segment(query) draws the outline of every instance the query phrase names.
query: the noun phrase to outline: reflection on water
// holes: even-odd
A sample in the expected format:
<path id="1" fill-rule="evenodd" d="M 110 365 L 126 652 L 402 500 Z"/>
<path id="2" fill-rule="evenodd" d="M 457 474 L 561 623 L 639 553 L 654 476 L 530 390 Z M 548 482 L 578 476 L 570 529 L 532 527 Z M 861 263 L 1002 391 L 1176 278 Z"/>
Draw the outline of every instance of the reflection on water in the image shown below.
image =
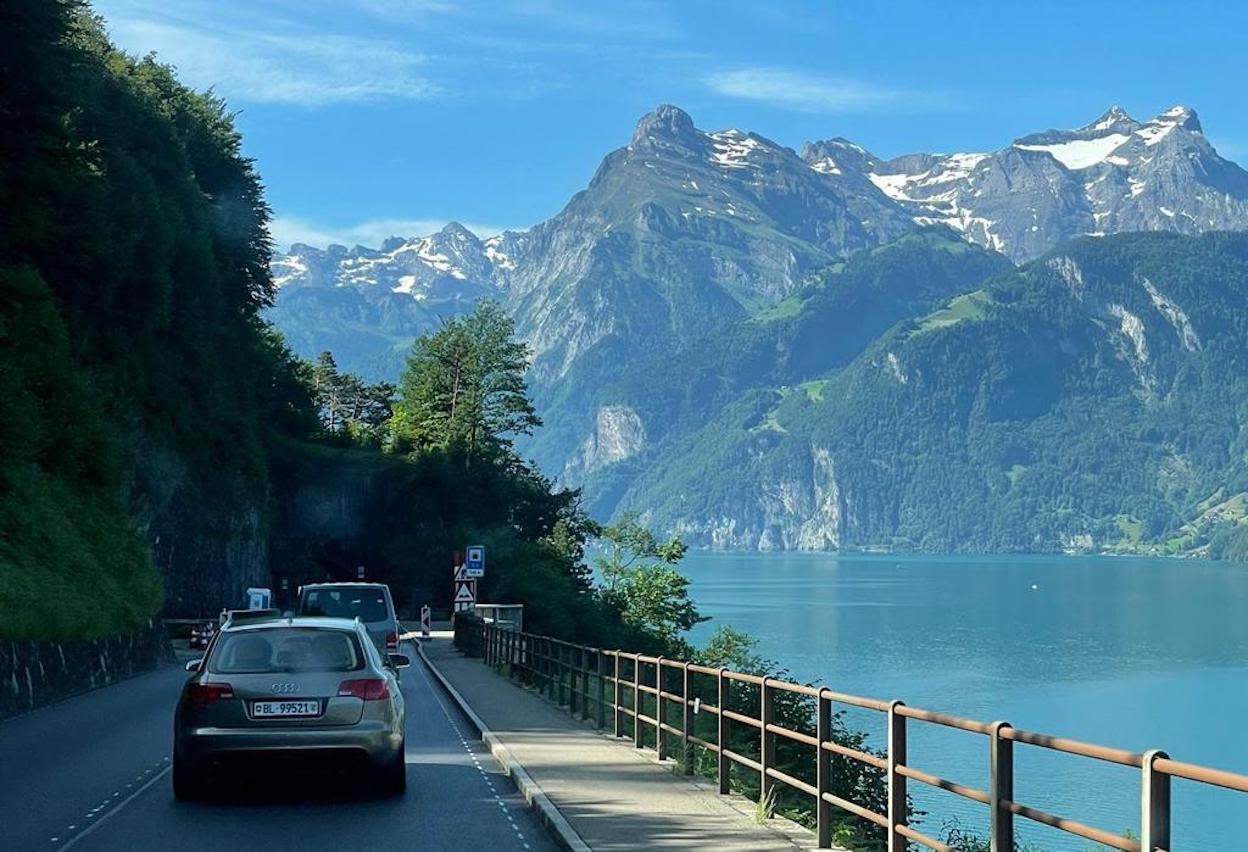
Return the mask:
<path id="1" fill-rule="evenodd" d="M 715 620 L 694 631 L 695 640 L 705 639 L 716 623 L 729 623 L 758 637 L 762 654 L 785 665 L 795 678 L 840 690 L 985 720 L 1008 719 L 1016 727 L 1136 750 L 1159 746 L 1178 759 L 1248 773 L 1248 734 L 1238 718 L 1248 694 L 1248 567 L 1195 561 L 1094 557 L 946 557 L 691 553 L 682 565 L 700 609 Z M 1116 832 L 1138 826 L 1138 772 L 1016 746 L 1019 800 Z M 1206 792 L 1185 782 L 1175 782 L 1175 849 L 1238 849 L 1231 827 L 1248 824 L 1248 796 Z M 915 765 L 975 786 L 987 782 L 987 748 L 983 738 L 912 723 L 911 760 Z M 917 803 L 933 813 L 924 825 L 937 830 L 943 813 L 957 815 L 965 827 L 986 826 L 981 807 L 946 793 L 922 791 Z M 1048 849 L 1088 849 L 1087 843 L 1040 827 L 1027 835 Z M 853 718 L 882 735 L 878 718 Z"/>

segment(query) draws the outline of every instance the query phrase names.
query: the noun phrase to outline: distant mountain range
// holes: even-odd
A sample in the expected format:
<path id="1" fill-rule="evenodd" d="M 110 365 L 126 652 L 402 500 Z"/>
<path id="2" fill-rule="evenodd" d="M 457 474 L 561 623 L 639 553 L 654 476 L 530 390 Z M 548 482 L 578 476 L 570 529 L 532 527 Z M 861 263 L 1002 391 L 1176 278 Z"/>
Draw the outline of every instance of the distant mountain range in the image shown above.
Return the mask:
<path id="1" fill-rule="evenodd" d="M 1248 228 L 1248 173 L 1215 153 L 1192 110 L 1178 106 L 1142 123 L 1115 107 L 1084 128 L 1026 135 L 996 153 L 913 154 L 884 161 L 843 138 L 807 143 L 800 154 L 752 132 L 703 132 L 677 107 L 664 106 L 641 118 L 628 145 L 608 154 L 590 182 L 559 214 L 529 230 L 480 239 L 456 223 L 429 237 L 391 239 L 377 249 L 297 246 L 272 262 L 279 295 L 270 315 L 301 355 L 331 348 L 343 366 L 375 378 L 395 378 L 412 338 L 485 296 L 504 303 L 535 352 L 531 386 L 547 426 L 524 448 L 561 481 L 584 486 L 591 506 L 602 516 L 633 500 L 634 487 L 662 474 L 651 467 L 670 447 L 716 423 L 744 392 L 819 381 L 852 363 L 894 324 L 935 312 L 959 295 L 980 291 L 984 280 L 1044 254 L 1071 237 L 1141 231 L 1199 232 Z M 669 511 L 662 519 L 704 543 L 725 546 L 830 547 L 851 539 L 844 534 L 722 535 Z M 719 526 L 742 520 L 724 505 Z"/>

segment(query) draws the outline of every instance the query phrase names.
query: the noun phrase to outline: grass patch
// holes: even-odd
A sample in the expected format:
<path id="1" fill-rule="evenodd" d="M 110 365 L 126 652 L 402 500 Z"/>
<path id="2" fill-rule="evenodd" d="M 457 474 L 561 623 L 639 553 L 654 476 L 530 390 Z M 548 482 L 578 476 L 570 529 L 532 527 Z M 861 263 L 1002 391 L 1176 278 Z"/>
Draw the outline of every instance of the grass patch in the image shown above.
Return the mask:
<path id="1" fill-rule="evenodd" d="M 943 308 L 928 315 L 919 321 L 916 333 L 922 333 L 936 330 L 969 320 L 983 319 L 985 307 L 992 302 L 992 297 L 982 289 L 955 297 Z"/>
<path id="2" fill-rule="evenodd" d="M 802 300 L 796 296 L 791 296 L 775 303 L 755 314 L 753 318 L 754 322 L 763 323 L 772 322 L 793 317 L 799 314 L 802 308 Z"/>
<path id="3" fill-rule="evenodd" d="M 829 382 L 826 378 L 804 382 L 797 386 L 803 391 L 809 401 L 817 403 L 822 401 L 824 390 Z"/>

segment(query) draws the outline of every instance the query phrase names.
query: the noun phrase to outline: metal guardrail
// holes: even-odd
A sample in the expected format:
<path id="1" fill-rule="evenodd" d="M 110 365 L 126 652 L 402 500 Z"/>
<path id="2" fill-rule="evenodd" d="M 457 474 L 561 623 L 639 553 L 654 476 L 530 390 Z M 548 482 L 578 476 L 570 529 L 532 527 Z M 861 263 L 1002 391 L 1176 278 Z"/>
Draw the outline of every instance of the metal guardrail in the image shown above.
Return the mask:
<path id="1" fill-rule="evenodd" d="M 627 719 L 633 719 L 632 734 L 636 747 L 644 748 L 646 730 L 652 731 L 659 760 L 667 758 L 670 738 L 679 738 L 687 755 L 694 746 L 716 754 L 719 792 L 730 793 L 730 770 L 734 763 L 759 774 L 760 795 L 766 797 L 778 782 L 814 798 L 819 848 L 831 848 L 834 807 L 885 829 L 888 852 L 906 852 L 909 840 L 939 852 L 953 852 L 952 848 L 908 825 L 907 781 L 915 781 L 985 805 L 989 812 L 991 850 L 1013 852 L 1016 815 L 1123 852 L 1169 852 L 1171 845 L 1171 778 L 1248 793 L 1248 776 L 1175 761 L 1160 749 L 1138 753 L 1020 730 L 1003 721 L 986 723 L 907 706 L 901 701 L 886 701 L 839 693 L 823 688 L 618 650 L 604 650 L 492 625 L 470 618 L 456 621 L 457 646 L 477 650 L 489 666 L 508 666 L 510 676 L 527 683 L 583 719 L 594 718 L 603 729 L 609 712 L 614 735 L 626 737 Z M 1081 758 L 1139 769 L 1141 813 L 1138 839 L 1123 836 L 1014 801 L 1014 744 L 1018 743 Z M 911 721 L 960 730 L 985 737 L 991 771 L 988 789 L 982 790 L 936 776 L 909 764 L 905 748 Z M 855 760 L 884 771 L 887 785 L 887 812 L 881 813 L 832 794 L 833 759 Z M 835 704 L 882 713 L 886 720 L 887 746 L 884 758 L 842 745 L 832 739 Z M 776 724 L 776 698 L 787 692 L 816 702 L 815 736 Z M 815 765 L 814 785 L 781 771 L 776 762 L 777 737 L 808 746 Z M 757 732 L 759 760 L 730 750 L 730 732 L 739 725 Z M 757 715 L 730 709 L 733 684 L 746 684 L 757 689 Z M 711 742 L 694 734 L 696 713 L 716 716 L 716 738 Z M 667 724 L 664 709 L 673 705 L 682 708 L 680 725 Z M 714 679 L 716 704 L 703 703 L 695 692 L 708 691 L 709 679 Z M 654 697 L 655 716 L 643 713 L 645 696 Z M 668 686 L 679 683 L 679 692 L 668 691 Z M 692 763 L 686 760 L 685 771 L 692 774 Z"/>

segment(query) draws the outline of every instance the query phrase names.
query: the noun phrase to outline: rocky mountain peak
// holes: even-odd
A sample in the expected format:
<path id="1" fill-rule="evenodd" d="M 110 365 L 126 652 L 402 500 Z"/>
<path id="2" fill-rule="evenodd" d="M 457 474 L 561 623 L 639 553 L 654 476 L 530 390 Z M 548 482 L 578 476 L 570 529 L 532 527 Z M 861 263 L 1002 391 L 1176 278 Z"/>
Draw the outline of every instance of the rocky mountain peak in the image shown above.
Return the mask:
<path id="1" fill-rule="evenodd" d="M 837 174 L 847 171 L 867 172 L 876 161 L 875 157 L 867 150 L 849 140 L 839 137 L 829 139 L 805 143 L 801 150 L 801 158 L 816 171 Z"/>
<path id="2" fill-rule="evenodd" d="M 1103 134 L 1115 132 L 1129 132 L 1140 125 L 1122 106 L 1113 105 L 1094 121 L 1078 129 L 1076 133 L 1091 135 L 1096 134 Z"/>
<path id="3" fill-rule="evenodd" d="M 457 221 L 449 221 L 435 236 L 436 239 L 447 240 L 458 243 L 466 242 L 471 243 L 476 243 L 480 241 L 476 234 Z"/>
<path id="4" fill-rule="evenodd" d="M 1183 105 L 1177 105 L 1153 118 L 1148 124 L 1173 125 L 1192 132 L 1203 133 L 1202 126 L 1194 109 Z"/>
<path id="5" fill-rule="evenodd" d="M 694 126 L 692 118 L 680 108 L 669 104 L 663 104 L 641 118 L 637 124 L 629 146 L 636 147 L 646 146 L 661 141 L 688 144 L 697 140 L 700 135 Z"/>

